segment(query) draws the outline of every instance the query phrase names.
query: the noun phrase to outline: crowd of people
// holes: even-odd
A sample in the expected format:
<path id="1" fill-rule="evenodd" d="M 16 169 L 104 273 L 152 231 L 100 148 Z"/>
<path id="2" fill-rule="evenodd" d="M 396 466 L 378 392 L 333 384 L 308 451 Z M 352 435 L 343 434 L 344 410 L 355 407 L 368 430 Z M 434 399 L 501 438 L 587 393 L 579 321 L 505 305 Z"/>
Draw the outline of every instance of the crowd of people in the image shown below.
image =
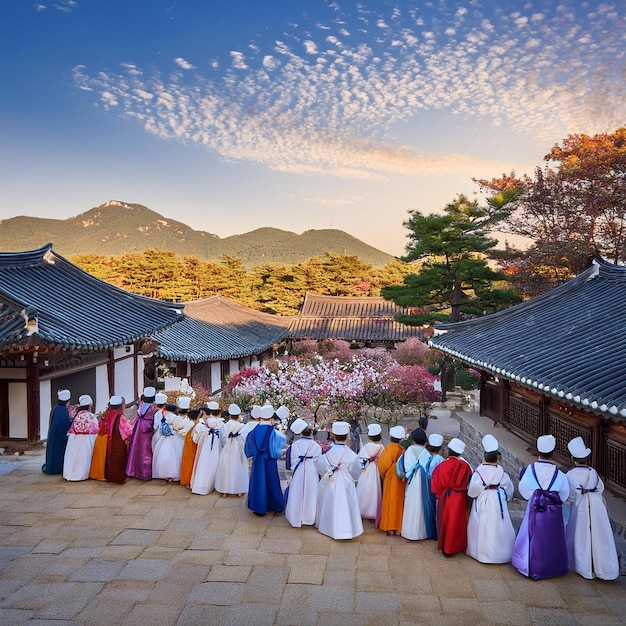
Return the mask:
<path id="1" fill-rule="evenodd" d="M 43 472 L 62 475 L 67 481 L 94 479 L 123 484 L 129 477 L 179 482 L 197 495 L 247 496 L 247 506 L 258 517 L 270 512 L 283 513 L 292 527 L 315 526 L 319 532 L 337 540 L 350 540 L 364 533 L 364 519 L 390 536 L 397 535 L 408 541 L 435 540 L 445 558 L 462 552 L 483 563 L 511 563 L 522 574 L 535 580 L 561 576 L 572 570 L 586 578 L 616 579 L 620 574 L 617 553 L 603 495 L 604 483 L 588 462 L 591 451 L 580 436 L 567 443 L 575 467 L 564 474 L 552 459 L 557 441 L 551 434 L 537 438 L 538 460 L 521 470 L 518 491 L 528 503 L 520 529 L 516 534 L 507 508 L 515 490 L 512 480 L 500 464 L 499 443 L 491 433 L 483 437 L 484 461 L 474 469 L 464 457 L 465 443 L 455 436 L 444 447 L 444 437 L 434 432 L 427 436 L 425 423 L 408 434 L 400 424 L 389 428 L 389 443 L 383 443 L 381 424 L 368 424 L 365 444 L 358 441 L 358 452 L 349 447 L 350 423 L 336 420 L 331 427 L 331 442 L 324 446 L 315 440 L 312 425 L 300 417 L 291 418 L 287 407 L 253 406 L 246 422 L 238 405 L 230 404 L 224 412 L 216 400 L 198 409 L 190 409 L 190 397 L 181 395 L 174 405 L 153 387 L 145 388 L 132 421 L 124 416 L 125 400 L 114 395 L 101 415 L 94 414 L 91 396 L 80 395 L 78 405 L 70 405 L 71 391 L 59 390 L 57 406 L 52 411 Z M 290 482 L 283 494 L 276 461 L 284 457 Z M 275 426 L 276 422 L 288 423 L 291 442 Z"/>

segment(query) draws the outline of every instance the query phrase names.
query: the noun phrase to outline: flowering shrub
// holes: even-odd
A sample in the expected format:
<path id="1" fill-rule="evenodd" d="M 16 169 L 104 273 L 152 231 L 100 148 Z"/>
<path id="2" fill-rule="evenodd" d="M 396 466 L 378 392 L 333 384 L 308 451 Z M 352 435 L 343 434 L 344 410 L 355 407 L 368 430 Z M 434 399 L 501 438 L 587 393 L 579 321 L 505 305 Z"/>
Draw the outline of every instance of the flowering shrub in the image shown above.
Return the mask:
<path id="1" fill-rule="evenodd" d="M 426 343 L 415 337 L 411 337 L 396 346 L 394 353 L 394 357 L 399 365 L 419 365 L 423 366 L 430 362 L 431 358 L 431 352 Z"/>
<path id="2" fill-rule="evenodd" d="M 338 358 L 330 359 L 318 354 L 312 358 L 291 356 L 272 361 L 259 368 L 246 368 L 233 376 L 226 390 L 235 401 L 245 399 L 248 404 L 269 402 L 275 406 L 286 404 L 293 413 L 312 418 L 316 427 L 325 427 L 337 419 L 346 420 L 359 418 L 366 406 L 394 408 L 399 405 L 414 404 L 418 406 L 421 414 L 428 411 L 430 404 L 440 397 L 434 389 L 435 377 L 421 366 L 400 366 L 384 349 L 350 350 L 350 358 L 343 361 Z"/>

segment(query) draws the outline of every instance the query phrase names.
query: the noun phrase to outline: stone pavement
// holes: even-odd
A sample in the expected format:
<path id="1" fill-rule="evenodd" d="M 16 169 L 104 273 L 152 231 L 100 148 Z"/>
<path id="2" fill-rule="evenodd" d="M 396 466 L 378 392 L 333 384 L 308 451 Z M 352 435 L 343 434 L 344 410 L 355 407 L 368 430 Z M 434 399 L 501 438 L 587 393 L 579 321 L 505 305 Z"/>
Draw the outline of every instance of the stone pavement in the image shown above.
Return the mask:
<path id="1" fill-rule="evenodd" d="M 333 541 L 310 527 L 292 529 L 282 515 L 254 516 L 246 507 L 245 498 L 194 495 L 179 485 L 157 480 L 143 482 L 133 479 L 121 486 L 93 481 L 68 483 L 60 477 L 41 473 L 42 450 L 0 463 L 0 624 L 75 625 L 107 624 L 142 625 L 318 625 L 322 626 L 446 624 L 556 624 L 607 625 L 626 623 L 626 581 L 589 581 L 571 573 L 563 578 L 539 581 L 527 580 L 509 565 L 483 565 L 462 554 L 446 560 L 437 550 L 434 541 L 411 542 L 379 532 L 367 521 L 364 535 L 352 541 Z"/>

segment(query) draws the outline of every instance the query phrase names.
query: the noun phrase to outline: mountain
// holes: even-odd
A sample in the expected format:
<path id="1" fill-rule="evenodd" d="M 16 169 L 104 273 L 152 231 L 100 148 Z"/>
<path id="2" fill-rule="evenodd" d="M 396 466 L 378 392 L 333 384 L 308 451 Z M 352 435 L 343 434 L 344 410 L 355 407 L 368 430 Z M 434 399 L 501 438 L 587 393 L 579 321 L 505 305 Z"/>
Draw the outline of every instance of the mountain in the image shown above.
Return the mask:
<path id="1" fill-rule="evenodd" d="M 113 200 L 79 215 L 63 220 L 21 216 L 0 221 L 0 251 L 22 251 L 36 249 L 51 241 L 55 251 L 65 257 L 91 253 L 114 256 L 156 248 L 172 251 L 178 254 L 194 256 L 204 260 L 220 260 L 223 254 L 240 258 L 247 267 L 266 263 L 296 264 L 314 256 L 322 256 L 327 253 L 356 256 L 376 267 L 387 264 L 393 257 L 340 230 L 328 229 L 306 231 L 300 235 L 274 228 L 262 228 L 243 234 L 222 238 L 210 233 L 195 230 L 179 221 L 167 218 L 139 204 L 130 204 Z"/>

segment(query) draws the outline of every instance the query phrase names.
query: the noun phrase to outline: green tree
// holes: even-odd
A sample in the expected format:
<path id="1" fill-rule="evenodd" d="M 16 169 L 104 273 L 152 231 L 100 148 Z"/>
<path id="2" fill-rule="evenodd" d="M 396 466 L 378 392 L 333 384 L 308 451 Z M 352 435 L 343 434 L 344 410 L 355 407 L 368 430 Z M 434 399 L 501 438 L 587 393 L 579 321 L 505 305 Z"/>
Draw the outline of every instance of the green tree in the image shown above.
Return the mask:
<path id="1" fill-rule="evenodd" d="M 497 240 L 488 235 L 507 215 L 505 197 L 493 199 L 484 207 L 460 194 L 456 199 L 445 207 L 442 215 L 424 215 L 418 211 L 412 211 L 410 219 L 406 223 L 412 243 L 407 246 L 406 261 L 423 260 L 423 265 L 419 274 L 409 274 L 402 285 L 386 287 L 381 290 L 382 296 L 402 306 L 417 309 L 412 315 L 398 316 L 401 322 L 416 325 L 431 324 L 438 321 L 458 321 L 463 317 L 473 317 L 485 314 L 511 304 L 518 299 L 513 291 L 500 288 L 497 284 L 506 277 L 488 266 L 486 256 L 497 244 Z M 444 400 L 448 382 L 449 359 L 445 357 L 441 366 L 442 396 Z"/>

